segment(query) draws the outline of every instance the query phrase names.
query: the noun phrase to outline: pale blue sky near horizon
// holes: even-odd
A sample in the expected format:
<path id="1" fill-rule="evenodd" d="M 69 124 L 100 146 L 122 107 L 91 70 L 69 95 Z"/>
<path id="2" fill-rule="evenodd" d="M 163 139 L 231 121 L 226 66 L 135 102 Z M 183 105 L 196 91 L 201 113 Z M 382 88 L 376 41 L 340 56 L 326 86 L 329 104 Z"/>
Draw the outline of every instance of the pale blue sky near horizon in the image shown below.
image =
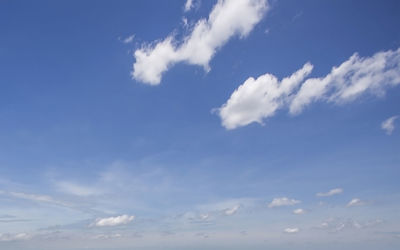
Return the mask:
<path id="1" fill-rule="evenodd" d="M 263 15 L 254 18 L 247 35 L 239 29 L 213 50 L 208 72 L 204 63 L 194 63 L 193 51 L 180 52 L 200 19 L 207 19 L 217 5 L 223 11 L 229 1 L 193 1 L 193 7 L 185 11 L 185 1 L 16 1 L 2 0 L 0 7 L 0 249 L 64 249 L 67 241 L 74 240 L 69 249 L 207 249 L 294 249 L 374 249 L 375 245 L 397 250 L 400 245 L 400 169 L 400 108 L 400 49 L 400 1 L 284 1 L 244 0 L 245 6 L 256 3 L 265 5 L 255 10 Z M 307 79 L 324 77 L 356 53 L 362 58 L 373 58 L 378 52 L 388 52 L 392 64 L 375 74 L 385 74 L 385 79 L 353 99 L 337 102 L 326 92 L 295 115 L 287 110 Z M 280 96 L 279 109 L 268 115 L 251 117 L 248 123 L 241 112 L 249 107 L 239 101 L 225 115 L 220 111 L 234 101 L 233 91 L 245 88 L 245 80 L 269 73 L 280 79 L 290 76 L 309 61 L 314 68 L 288 97 Z M 151 67 L 164 60 L 170 60 L 158 83 L 135 76 L 134 64 L 140 62 L 134 51 L 151 51 L 169 36 L 174 38 L 171 60 L 164 54 L 138 74 L 154 77 Z M 206 47 L 218 42 L 218 34 L 211 33 Z M 221 24 L 231 27 L 229 22 L 249 21 L 238 17 Z M 391 85 L 387 83 L 392 73 L 397 75 Z M 391 117 L 393 121 L 386 127 L 381 124 Z M 234 121 L 239 116 L 244 123 Z"/>

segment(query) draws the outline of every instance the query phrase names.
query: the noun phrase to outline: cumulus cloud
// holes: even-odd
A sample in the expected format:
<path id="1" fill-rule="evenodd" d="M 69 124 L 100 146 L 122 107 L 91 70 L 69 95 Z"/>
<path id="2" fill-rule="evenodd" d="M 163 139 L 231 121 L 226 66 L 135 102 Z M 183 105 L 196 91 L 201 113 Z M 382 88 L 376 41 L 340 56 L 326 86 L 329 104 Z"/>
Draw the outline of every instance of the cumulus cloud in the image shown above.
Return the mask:
<path id="1" fill-rule="evenodd" d="M 381 127 L 386 133 L 387 135 L 391 135 L 395 128 L 395 127 L 394 123 L 396 119 L 398 119 L 399 116 L 395 115 L 397 116 L 393 116 L 389 118 L 382 122 Z"/>
<path id="2" fill-rule="evenodd" d="M 210 68 L 209 63 L 218 49 L 222 47 L 229 39 L 235 36 L 246 37 L 254 27 L 262 18 L 267 8 L 267 0 L 219 0 L 212 10 L 207 20 L 203 19 L 199 20 L 195 25 L 191 33 L 180 41 L 176 41 L 172 35 L 155 44 L 146 46 L 135 51 L 134 55 L 135 59 L 132 75 L 134 79 L 148 84 L 155 85 L 159 84 L 163 73 L 168 70 L 171 66 L 179 62 L 185 62 L 189 64 L 202 66 L 207 72 Z"/>
<path id="3" fill-rule="evenodd" d="M 347 205 L 347 207 L 362 206 L 366 204 L 366 203 L 358 198 L 353 198 Z"/>
<path id="4" fill-rule="evenodd" d="M 323 193 L 325 192 L 320 192 L 316 194 L 316 196 L 321 197 L 334 196 L 332 195 L 340 194 L 344 191 L 343 190 L 342 188 L 334 188 L 336 189 L 332 189 L 327 192 Z"/>
<path id="5" fill-rule="evenodd" d="M 283 230 L 285 231 L 283 232 L 291 234 L 296 233 L 298 233 L 300 231 L 299 228 L 287 228 Z"/>
<path id="6" fill-rule="evenodd" d="M 301 112 L 306 106 L 315 101 L 322 100 L 339 104 L 349 102 L 355 99 L 361 95 L 368 92 L 374 95 L 382 96 L 385 92 L 385 88 L 400 84 L 400 48 L 395 51 L 378 52 L 371 57 L 361 57 L 356 53 L 338 67 L 334 67 L 328 75 L 322 78 L 311 78 L 306 80 L 302 85 L 300 89 L 291 103 L 290 108 L 290 113 L 297 114 Z"/>
<path id="7" fill-rule="evenodd" d="M 284 206 L 291 206 L 300 203 L 301 201 L 293 199 L 290 199 L 286 197 L 282 197 L 280 198 L 274 198 L 268 205 L 269 208 Z"/>
<path id="8" fill-rule="evenodd" d="M 129 223 L 134 220 L 135 217 L 133 216 L 126 215 L 121 215 L 121 216 L 102 218 L 98 218 L 92 225 L 99 227 L 110 226 L 115 226 L 124 225 Z"/>
<path id="9" fill-rule="evenodd" d="M 278 109 L 289 108 L 289 113 L 293 115 L 301 113 L 305 107 L 316 101 L 323 101 L 328 103 L 341 104 L 349 103 L 364 94 L 368 93 L 377 96 L 383 96 L 387 88 L 395 86 L 400 84 L 400 48 L 394 51 L 379 52 L 370 57 L 361 57 L 356 53 L 338 67 L 333 67 L 330 73 L 323 77 L 304 79 L 309 75 L 312 70 L 313 66 L 308 63 L 295 73 L 279 82 L 276 77 L 268 73 L 261 76 L 256 79 L 250 77 L 234 91 L 226 103 L 217 110 L 223 125 L 226 129 L 234 129 L 255 122 L 262 124 L 263 119 L 274 116 Z"/>
<path id="10" fill-rule="evenodd" d="M 312 70 L 313 66 L 307 62 L 302 68 L 290 76 L 285 78 L 280 81 L 272 74 L 265 74 L 255 79 L 251 77 L 246 80 L 239 88 L 235 90 L 229 99 L 218 111 L 220 117 L 221 117 L 223 126 L 228 129 L 234 129 L 238 127 L 247 125 L 253 122 L 262 123 L 263 119 L 274 115 L 278 109 L 287 104 L 289 96 Z"/>
<path id="11" fill-rule="evenodd" d="M 305 210 L 300 208 L 298 209 L 293 210 L 293 214 L 297 214 L 298 215 L 306 213 L 305 212 Z"/>

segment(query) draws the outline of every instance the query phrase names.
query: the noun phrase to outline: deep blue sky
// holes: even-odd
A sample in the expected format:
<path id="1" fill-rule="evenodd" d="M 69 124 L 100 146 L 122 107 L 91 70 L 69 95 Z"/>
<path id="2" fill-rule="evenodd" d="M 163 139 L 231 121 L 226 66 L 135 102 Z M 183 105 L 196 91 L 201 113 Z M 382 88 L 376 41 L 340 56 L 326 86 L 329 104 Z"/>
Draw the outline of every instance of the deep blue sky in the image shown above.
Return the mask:
<path id="1" fill-rule="evenodd" d="M 269 73 L 280 79 L 290 75 L 309 61 L 315 66 L 309 77 L 323 77 L 357 51 L 361 57 L 370 57 L 381 51 L 397 50 L 400 46 L 400 1 L 269 1 L 265 15 L 244 38 L 233 37 L 217 51 L 210 62 L 211 71 L 207 72 L 200 66 L 179 62 L 165 72 L 159 85 L 151 86 L 132 78 L 133 53 L 147 44 L 155 44 L 173 33 L 176 41 L 190 33 L 190 28 L 185 28 L 181 18 L 186 17 L 193 25 L 201 18 L 207 18 L 216 1 L 195 1 L 196 7 L 184 13 L 184 1 L 17 1 L 2 0 L 0 5 L 0 249 L 3 243 L 8 249 L 57 247 L 63 247 L 62 236 L 48 244 L 40 238 L 54 231 L 81 243 L 97 249 L 95 235 L 117 235 L 114 247 L 148 246 L 154 249 L 165 246 L 195 249 L 199 237 L 209 236 L 202 250 L 231 246 L 223 244 L 232 232 L 246 234 L 255 248 L 287 249 L 287 237 L 294 237 L 289 241 L 309 249 L 371 249 L 374 244 L 397 250 L 400 245 L 399 189 L 400 131 L 397 127 L 389 136 L 380 126 L 383 121 L 400 113 L 400 90 L 399 85 L 385 88 L 385 95 L 366 94 L 348 103 L 315 102 L 295 117 L 282 110 L 264 121 L 264 125 L 254 123 L 232 130 L 223 127 L 219 116 L 213 109 L 221 107 L 247 78 Z M 135 219 L 128 224 L 104 229 L 89 226 L 97 219 L 122 215 L 134 215 Z M 272 199 L 282 197 L 302 201 L 291 207 L 267 208 Z M 330 219 L 338 227 L 344 223 L 347 231 L 331 233 L 318 225 Z M 343 189 L 341 194 L 318 198 L 315 193 L 328 191 L 335 188 Z M 192 223 L 197 214 L 209 214 L 208 224 Z M 175 236 L 176 246 L 160 233 L 167 231 Z M 232 216 L 220 215 L 236 205 L 240 207 Z M 291 213 L 296 207 L 307 211 L 301 218 Z M 138 231 L 141 235 L 140 243 L 127 240 Z M 345 207 L 354 198 L 361 199 L 359 206 Z M 285 228 L 299 228 L 299 233 L 285 234 Z M 334 248 L 329 244 L 334 241 L 342 242 L 343 248 Z M 128 44 L 122 41 L 132 35 L 134 40 Z M 360 229 L 350 220 L 366 226 Z M 366 239 L 373 239 L 372 244 L 361 243 Z M 103 246 L 115 249 L 109 241 Z M 15 240 L 20 233 L 28 235 Z"/>

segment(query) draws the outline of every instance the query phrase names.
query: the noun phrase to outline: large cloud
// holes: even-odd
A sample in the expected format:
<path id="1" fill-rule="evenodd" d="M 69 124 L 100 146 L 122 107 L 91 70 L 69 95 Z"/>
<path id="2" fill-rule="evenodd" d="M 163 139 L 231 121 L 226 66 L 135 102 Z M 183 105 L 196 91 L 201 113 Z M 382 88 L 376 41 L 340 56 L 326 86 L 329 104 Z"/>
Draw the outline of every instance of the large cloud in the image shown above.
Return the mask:
<path id="1" fill-rule="evenodd" d="M 394 51 L 379 52 L 370 57 L 360 57 L 357 53 L 353 55 L 339 66 L 332 68 L 331 72 L 324 77 L 304 79 L 311 71 L 313 66 L 307 62 L 300 70 L 279 82 L 274 75 L 268 73 L 261 76 L 256 79 L 250 77 L 234 91 L 226 103 L 218 109 L 218 113 L 222 121 L 222 125 L 228 129 L 233 129 L 247 125 L 253 122 L 263 123 L 263 119 L 273 116 L 278 109 L 283 108 L 288 108 L 291 114 L 300 114 L 306 106 L 316 101 L 324 101 L 329 103 L 342 104 L 352 101 L 363 94 L 367 93 L 380 96 L 384 95 L 387 88 L 400 84 L 400 48 Z"/>
<path id="2" fill-rule="evenodd" d="M 175 41 L 173 36 L 169 36 L 162 41 L 150 46 L 146 46 L 140 49 L 136 50 L 134 54 L 136 61 L 133 66 L 133 78 L 139 81 L 153 85 L 159 84 L 163 73 L 168 70 L 171 66 L 179 62 L 184 62 L 195 65 L 203 66 L 206 71 L 210 70 L 209 63 L 212 58 L 218 49 L 224 45 L 231 37 L 235 36 L 246 37 L 249 33 L 260 20 L 267 9 L 267 0 L 219 0 L 211 12 L 207 20 L 203 19 L 199 20 L 195 25 L 190 35 L 183 38 L 182 41 Z"/>

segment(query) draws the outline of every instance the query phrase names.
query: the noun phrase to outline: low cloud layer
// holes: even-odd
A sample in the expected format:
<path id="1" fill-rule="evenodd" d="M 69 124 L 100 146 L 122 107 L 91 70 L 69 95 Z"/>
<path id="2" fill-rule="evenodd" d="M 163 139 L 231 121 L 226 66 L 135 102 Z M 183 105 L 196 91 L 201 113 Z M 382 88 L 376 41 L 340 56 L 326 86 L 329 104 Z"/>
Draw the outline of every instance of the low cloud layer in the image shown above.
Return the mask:
<path id="1" fill-rule="evenodd" d="M 254 27 L 262 18 L 267 9 L 267 0 L 219 0 L 212 10 L 207 20 L 203 19 L 199 20 L 195 25 L 191 33 L 180 41 L 176 41 L 172 35 L 155 44 L 144 47 L 135 51 L 134 56 L 136 60 L 133 66 L 133 70 L 132 74 L 133 78 L 146 84 L 156 85 L 161 82 L 162 74 L 175 64 L 180 62 L 184 62 L 189 64 L 202 66 L 207 72 L 210 68 L 209 63 L 218 49 L 222 47 L 228 40 L 235 36 L 246 37 Z M 188 1 L 185 6 L 189 9 L 192 5 L 192 1 Z"/>
<path id="2" fill-rule="evenodd" d="M 262 124 L 264 119 L 275 115 L 278 109 L 288 108 L 290 114 L 295 115 L 299 114 L 308 106 L 317 101 L 338 104 L 346 104 L 365 94 L 369 94 L 377 96 L 383 96 L 388 88 L 399 85 L 400 83 L 400 48 L 394 51 L 379 52 L 370 57 L 360 57 L 357 53 L 353 54 L 350 58 L 337 67 L 333 67 L 330 73 L 323 77 L 303 79 L 311 72 L 313 66 L 308 63 L 299 70 L 290 76 L 280 81 L 273 75 L 268 73 L 261 76 L 256 79 L 250 77 L 234 91 L 228 100 L 217 110 L 223 126 L 227 129 L 234 129 L 255 122 Z M 390 121 L 388 126 L 390 132 Z"/>

